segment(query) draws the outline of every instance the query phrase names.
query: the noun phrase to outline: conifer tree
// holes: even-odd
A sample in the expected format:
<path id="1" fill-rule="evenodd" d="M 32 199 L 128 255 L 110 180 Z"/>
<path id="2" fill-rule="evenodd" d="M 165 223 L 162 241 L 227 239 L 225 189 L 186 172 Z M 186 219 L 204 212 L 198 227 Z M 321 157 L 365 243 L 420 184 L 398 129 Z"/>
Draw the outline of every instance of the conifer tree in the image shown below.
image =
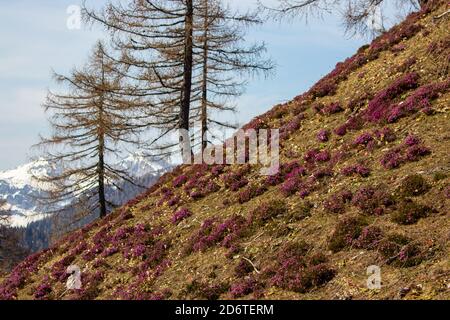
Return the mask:
<path id="1" fill-rule="evenodd" d="M 41 182 L 47 184 L 51 194 L 41 199 L 48 211 L 59 210 L 63 204 L 74 205 L 74 201 L 83 201 L 88 213 L 98 212 L 102 218 L 115 204 L 108 200 L 105 192 L 106 184 L 120 189 L 120 179 L 132 182 L 125 172 L 115 169 L 111 162 L 118 158 L 122 146 L 138 144 L 141 127 L 139 121 L 144 117 L 139 111 L 147 106 L 139 97 L 139 89 L 126 83 L 123 76 L 115 71 L 119 69 L 107 58 L 104 46 L 100 41 L 96 46 L 86 65 L 82 68 L 74 69 L 69 76 L 55 74 L 56 81 L 65 87 L 61 93 L 49 92 L 44 107 L 49 116 L 50 125 L 53 132 L 49 138 L 42 138 L 38 146 L 45 150 L 44 158 L 51 163 L 61 167 L 61 173 L 55 176 L 35 178 Z"/>

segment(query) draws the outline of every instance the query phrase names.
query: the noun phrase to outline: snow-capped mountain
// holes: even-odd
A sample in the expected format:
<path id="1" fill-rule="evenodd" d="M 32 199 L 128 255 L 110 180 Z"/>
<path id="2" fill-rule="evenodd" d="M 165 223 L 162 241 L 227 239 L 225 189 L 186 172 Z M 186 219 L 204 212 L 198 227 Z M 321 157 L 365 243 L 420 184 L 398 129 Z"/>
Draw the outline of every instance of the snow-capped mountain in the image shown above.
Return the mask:
<path id="1" fill-rule="evenodd" d="M 0 171 L 0 198 L 6 201 L 11 213 L 10 220 L 11 227 L 25 227 L 31 223 L 42 220 L 50 216 L 38 208 L 37 198 L 45 194 L 49 190 L 49 186 L 39 183 L 35 177 L 51 177 L 56 175 L 61 172 L 62 168 L 51 164 L 43 159 L 37 160 L 8 171 Z M 152 184 L 165 172 L 173 165 L 163 160 L 150 160 L 144 156 L 142 152 L 137 152 L 128 156 L 124 159 L 118 162 L 115 167 L 127 173 L 130 177 L 134 178 L 139 185 L 148 186 Z M 126 193 L 120 193 L 112 187 L 107 188 L 107 192 L 115 203 L 121 204 L 133 197 L 143 190 L 130 185 L 125 185 Z"/>

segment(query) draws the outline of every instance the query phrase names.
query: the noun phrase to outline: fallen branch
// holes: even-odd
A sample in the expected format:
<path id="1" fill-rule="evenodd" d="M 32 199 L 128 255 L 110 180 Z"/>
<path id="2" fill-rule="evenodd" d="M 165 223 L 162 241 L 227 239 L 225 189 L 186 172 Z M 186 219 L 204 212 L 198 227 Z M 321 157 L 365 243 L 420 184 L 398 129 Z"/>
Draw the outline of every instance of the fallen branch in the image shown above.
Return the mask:
<path id="1" fill-rule="evenodd" d="M 449 13 L 450 13 L 450 10 L 447 10 L 447 11 L 437 16 L 435 16 L 432 18 L 436 20 L 441 18 L 445 16 Z"/>
<path id="2" fill-rule="evenodd" d="M 243 259 L 250 263 L 251 265 L 254 269 L 256 273 L 260 274 L 260 271 L 259 271 L 251 260 L 245 257 L 242 257 L 242 259 Z"/>

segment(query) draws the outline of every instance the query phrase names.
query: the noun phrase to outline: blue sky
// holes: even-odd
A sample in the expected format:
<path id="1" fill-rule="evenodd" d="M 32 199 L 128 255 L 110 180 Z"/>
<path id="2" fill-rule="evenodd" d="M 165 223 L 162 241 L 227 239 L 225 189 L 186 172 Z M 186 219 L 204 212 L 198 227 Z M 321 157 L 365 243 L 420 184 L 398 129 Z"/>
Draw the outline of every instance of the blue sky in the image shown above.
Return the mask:
<path id="1" fill-rule="evenodd" d="M 44 100 L 47 88 L 52 88 L 51 73 L 52 68 L 59 73 L 67 73 L 74 66 L 82 64 L 95 41 L 105 35 L 101 29 L 84 26 L 79 30 L 69 30 L 65 24 L 69 15 L 66 11 L 69 6 L 80 4 L 81 0 L 18 0 L 12 1 L 0 0 L 0 170 L 13 168 L 28 161 L 32 154 L 30 147 L 38 141 L 38 135 L 48 133 L 45 115 L 41 106 Z M 266 41 L 269 55 L 277 62 L 277 74 L 267 79 L 252 79 L 245 94 L 236 101 L 239 112 L 236 118 L 240 123 L 244 123 L 278 103 L 288 100 L 304 91 L 333 68 L 336 63 L 351 55 L 368 40 L 359 38 L 349 38 L 345 36 L 337 18 L 327 16 L 325 20 L 311 20 L 306 24 L 300 21 L 285 23 L 270 22 L 250 31 L 248 37 L 248 41 Z M 228 0 L 234 5 L 246 7 L 257 0 Z M 101 5 L 105 0 L 88 0 L 89 4 Z"/>

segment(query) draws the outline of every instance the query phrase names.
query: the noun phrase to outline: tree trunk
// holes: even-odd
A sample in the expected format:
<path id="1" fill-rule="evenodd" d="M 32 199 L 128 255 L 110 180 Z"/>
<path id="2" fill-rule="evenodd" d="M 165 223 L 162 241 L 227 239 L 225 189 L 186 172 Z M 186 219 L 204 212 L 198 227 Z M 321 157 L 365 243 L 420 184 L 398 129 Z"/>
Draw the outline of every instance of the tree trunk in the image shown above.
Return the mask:
<path id="1" fill-rule="evenodd" d="M 103 101 L 100 101 L 99 106 L 98 131 L 98 162 L 97 166 L 98 178 L 98 192 L 100 212 L 100 218 L 104 218 L 107 213 L 105 193 L 105 164 L 104 160 L 105 146 L 105 138 L 103 126 L 104 126 L 104 121 Z M 105 81 L 103 65 L 102 65 L 102 91 Z M 100 94 L 103 96 L 103 92 Z"/>
<path id="2" fill-rule="evenodd" d="M 419 3 L 422 8 L 430 1 L 427 0 L 419 0 Z"/>
<path id="3" fill-rule="evenodd" d="M 208 0 L 204 0 L 204 17 L 203 54 L 203 64 L 202 87 L 201 115 L 201 129 L 202 147 L 202 151 L 207 148 L 207 116 L 208 118 L 207 111 L 207 84 L 208 62 L 208 14 L 209 16 L 208 7 Z"/>
<path id="4" fill-rule="evenodd" d="M 180 115 L 180 123 L 179 128 L 188 131 L 189 129 L 190 108 L 191 98 L 192 77 L 193 59 L 193 0 L 186 0 L 185 28 L 185 36 L 184 59 L 184 74 L 182 96 Z"/>
<path id="5" fill-rule="evenodd" d="M 104 161 L 104 138 L 102 135 L 99 140 L 99 144 L 98 175 L 98 193 L 99 197 L 100 213 L 100 218 L 104 218 L 106 216 L 107 212 L 106 204 L 105 191 L 105 186 L 104 182 L 105 178 Z"/>

